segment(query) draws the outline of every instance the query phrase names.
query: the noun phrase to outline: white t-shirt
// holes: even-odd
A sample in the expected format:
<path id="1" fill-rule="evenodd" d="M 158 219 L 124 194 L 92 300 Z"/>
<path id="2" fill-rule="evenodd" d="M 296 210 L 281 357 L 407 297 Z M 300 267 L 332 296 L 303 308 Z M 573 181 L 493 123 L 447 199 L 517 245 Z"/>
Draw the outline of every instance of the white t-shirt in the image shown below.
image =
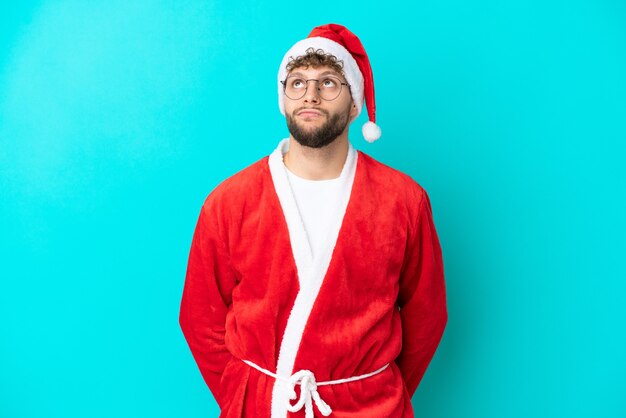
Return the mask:
<path id="1" fill-rule="evenodd" d="M 332 221 L 332 216 L 337 216 L 337 211 L 336 207 L 341 197 L 341 183 L 346 180 L 340 177 L 335 179 L 325 180 L 311 180 L 300 178 L 287 169 L 289 179 L 294 195 L 306 232 L 308 236 L 314 258 L 318 255 L 326 243 Z"/>
<path id="2" fill-rule="evenodd" d="M 342 174 L 338 178 L 326 180 L 310 180 L 299 177 L 293 173 L 285 166 L 292 191 L 307 234 L 313 257 L 317 257 L 327 245 L 330 229 L 334 223 L 333 216 L 343 216 L 343 212 L 338 211 L 342 199 L 342 191 L 346 182 L 350 181 L 350 174 L 342 170 Z M 356 157 L 356 151 L 350 143 L 347 161 Z"/>

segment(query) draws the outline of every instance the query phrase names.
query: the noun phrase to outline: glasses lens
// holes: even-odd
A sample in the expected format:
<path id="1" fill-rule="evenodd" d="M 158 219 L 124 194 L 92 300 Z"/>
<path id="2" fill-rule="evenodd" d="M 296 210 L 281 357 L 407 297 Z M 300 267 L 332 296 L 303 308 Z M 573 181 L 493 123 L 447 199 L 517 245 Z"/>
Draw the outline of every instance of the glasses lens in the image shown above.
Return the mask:
<path id="1" fill-rule="evenodd" d="M 286 78 L 284 85 L 285 93 L 287 97 L 293 100 L 297 100 L 301 98 L 305 95 L 307 88 L 307 83 L 303 78 L 295 76 L 290 76 Z"/>
<path id="2" fill-rule="evenodd" d="M 326 76 L 319 80 L 319 89 L 321 98 L 327 101 L 333 100 L 338 97 L 341 91 L 342 87 L 341 81 L 339 78 L 332 76 Z"/>

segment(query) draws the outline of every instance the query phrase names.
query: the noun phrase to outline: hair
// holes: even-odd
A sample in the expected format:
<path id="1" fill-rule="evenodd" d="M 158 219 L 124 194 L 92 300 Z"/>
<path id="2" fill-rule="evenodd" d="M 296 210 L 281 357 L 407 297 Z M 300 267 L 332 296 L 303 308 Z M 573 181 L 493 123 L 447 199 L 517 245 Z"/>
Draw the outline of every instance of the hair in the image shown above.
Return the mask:
<path id="1" fill-rule="evenodd" d="M 321 49 L 315 49 L 311 47 L 306 50 L 304 55 L 298 56 L 296 58 L 290 57 L 286 67 L 287 74 L 296 68 L 308 68 L 309 66 L 316 68 L 323 66 L 327 66 L 338 72 L 340 74 L 344 75 L 343 70 L 343 61 L 337 59 L 334 55 L 326 53 Z"/>

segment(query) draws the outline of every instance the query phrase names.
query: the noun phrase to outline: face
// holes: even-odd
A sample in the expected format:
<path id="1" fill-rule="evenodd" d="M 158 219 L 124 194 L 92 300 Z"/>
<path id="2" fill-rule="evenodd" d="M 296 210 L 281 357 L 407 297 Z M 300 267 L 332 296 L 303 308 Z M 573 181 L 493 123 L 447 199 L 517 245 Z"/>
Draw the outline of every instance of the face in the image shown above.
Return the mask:
<path id="1" fill-rule="evenodd" d="M 305 95 L 299 99 L 294 100 L 284 95 L 284 105 L 288 128 L 293 138 L 301 145 L 313 148 L 321 148 L 335 141 L 347 128 L 350 122 L 356 117 L 357 111 L 356 107 L 353 103 L 348 86 L 341 86 L 341 93 L 334 99 L 329 101 L 321 98 L 315 81 L 309 81 Z M 345 83 L 345 78 L 330 67 L 323 66 L 318 68 L 295 68 L 287 76 L 296 76 L 304 80 L 323 80 L 325 76 L 333 76 Z"/>

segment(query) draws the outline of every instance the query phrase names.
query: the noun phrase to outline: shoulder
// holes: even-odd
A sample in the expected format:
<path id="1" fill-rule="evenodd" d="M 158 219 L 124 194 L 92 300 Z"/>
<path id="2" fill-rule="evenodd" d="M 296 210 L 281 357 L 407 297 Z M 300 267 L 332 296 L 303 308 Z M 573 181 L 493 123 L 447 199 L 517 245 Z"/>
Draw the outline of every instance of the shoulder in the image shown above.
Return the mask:
<path id="1" fill-rule="evenodd" d="M 363 164 L 364 179 L 370 192 L 374 194 L 377 201 L 395 208 L 398 219 L 407 219 L 409 230 L 414 232 L 423 219 L 431 216 L 431 207 L 429 197 L 425 189 L 415 180 L 411 176 L 385 164 L 360 151 L 359 152 L 359 164 Z"/>
<path id="2" fill-rule="evenodd" d="M 426 192 L 420 184 L 410 176 L 375 159 L 362 151 L 358 151 L 359 155 L 358 164 L 363 164 L 367 182 L 376 190 L 380 190 L 382 194 L 395 195 L 399 198 L 403 199 L 407 199 L 407 203 L 418 203 L 426 197 Z"/>
<path id="3" fill-rule="evenodd" d="M 217 185 L 209 194 L 204 201 L 203 208 L 203 212 L 211 212 L 218 215 L 226 210 L 232 211 L 234 209 L 241 206 L 247 199 L 254 198 L 255 193 L 260 193 L 269 174 L 268 163 L 268 155 L 257 161 L 227 178 Z"/>

